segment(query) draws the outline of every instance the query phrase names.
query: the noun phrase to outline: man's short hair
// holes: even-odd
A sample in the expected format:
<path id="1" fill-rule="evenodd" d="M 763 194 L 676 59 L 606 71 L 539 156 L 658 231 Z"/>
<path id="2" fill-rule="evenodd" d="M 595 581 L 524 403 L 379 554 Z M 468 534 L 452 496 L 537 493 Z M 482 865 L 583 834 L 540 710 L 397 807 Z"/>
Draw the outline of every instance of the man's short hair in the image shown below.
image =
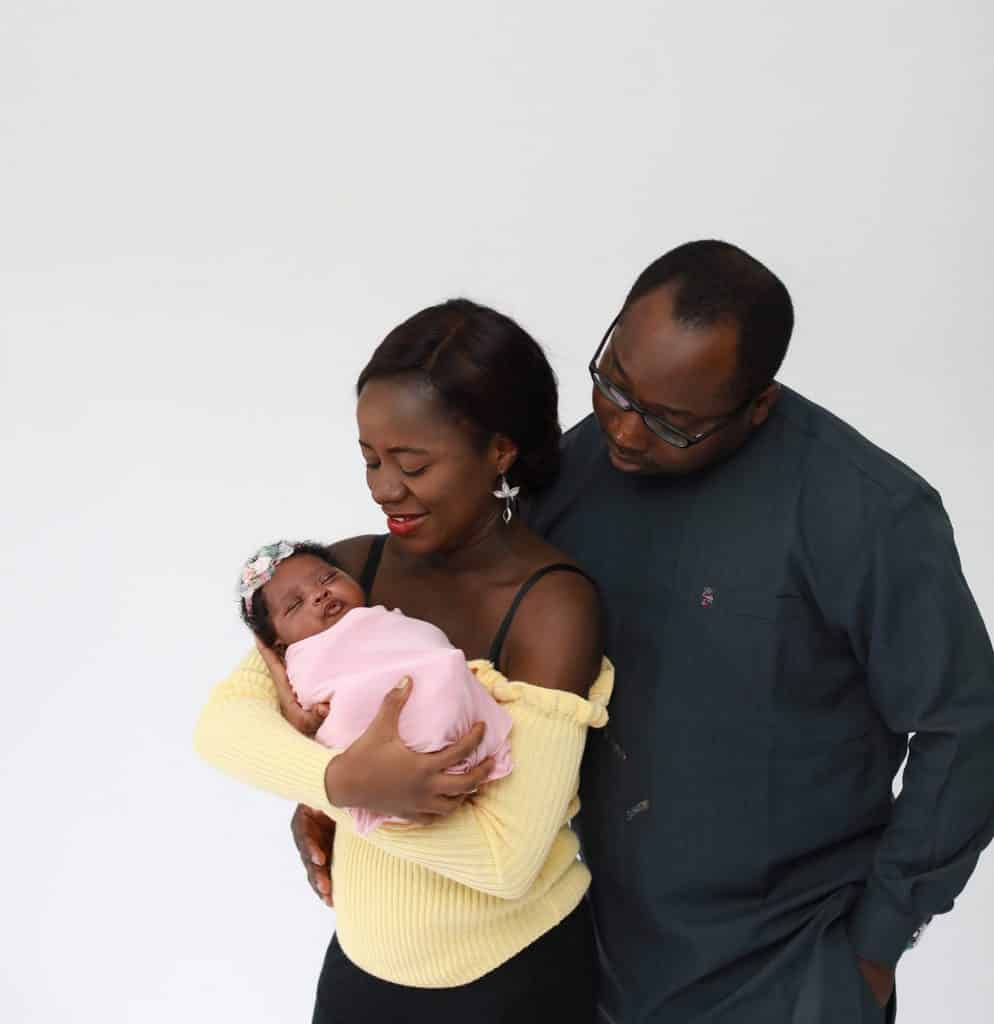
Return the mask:
<path id="1" fill-rule="evenodd" d="M 626 298 L 623 311 L 645 295 L 667 284 L 676 284 L 674 304 L 675 317 L 679 322 L 693 326 L 710 326 L 723 319 L 732 319 L 739 328 L 739 358 L 735 386 L 744 398 L 757 394 L 773 380 L 784 359 L 794 324 L 793 306 L 787 288 L 767 267 L 738 247 L 719 240 L 701 240 L 684 244 L 660 256 L 641 273 Z"/>

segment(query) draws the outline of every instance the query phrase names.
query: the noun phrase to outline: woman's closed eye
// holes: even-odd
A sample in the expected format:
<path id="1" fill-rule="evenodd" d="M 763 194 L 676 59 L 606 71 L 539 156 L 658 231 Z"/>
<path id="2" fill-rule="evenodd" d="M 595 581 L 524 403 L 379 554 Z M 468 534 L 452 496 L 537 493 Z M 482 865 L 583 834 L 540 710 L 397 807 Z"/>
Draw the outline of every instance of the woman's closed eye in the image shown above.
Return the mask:
<path id="1" fill-rule="evenodd" d="M 402 466 L 398 467 L 402 475 L 406 477 L 418 477 L 424 473 L 428 467 L 427 464 L 419 467 L 410 469 Z M 382 462 L 366 462 L 365 467 L 367 471 L 374 471 L 380 469 Z"/>

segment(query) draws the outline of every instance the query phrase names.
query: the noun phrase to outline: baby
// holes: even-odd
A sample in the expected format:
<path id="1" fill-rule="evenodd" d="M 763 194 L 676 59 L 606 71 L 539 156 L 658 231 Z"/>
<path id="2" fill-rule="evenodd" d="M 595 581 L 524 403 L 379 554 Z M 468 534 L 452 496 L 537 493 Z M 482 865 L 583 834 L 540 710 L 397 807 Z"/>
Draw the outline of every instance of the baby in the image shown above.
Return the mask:
<path id="1" fill-rule="evenodd" d="M 416 683 L 397 723 L 400 737 L 410 749 L 421 752 L 437 751 L 458 739 L 478 720 L 487 725 L 483 742 L 470 757 L 450 771 L 466 771 L 488 756 L 495 757 L 487 782 L 507 775 L 512 769 L 509 738 L 511 718 L 476 679 L 464 657 L 434 625 L 379 606 L 366 608 L 366 596 L 359 584 L 333 563 L 326 549 L 318 544 L 281 541 L 261 548 L 244 566 L 239 585 L 242 617 L 262 643 L 282 657 L 297 700 L 306 709 L 334 698 L 328 715 L 314 737 L 329 748 L 345 749 L 365 731 L 379 710 L 381 701 L 405 674 Z M 363 808 L 349 808 L 359 833 L 364 835 L 388 819 Z"/>

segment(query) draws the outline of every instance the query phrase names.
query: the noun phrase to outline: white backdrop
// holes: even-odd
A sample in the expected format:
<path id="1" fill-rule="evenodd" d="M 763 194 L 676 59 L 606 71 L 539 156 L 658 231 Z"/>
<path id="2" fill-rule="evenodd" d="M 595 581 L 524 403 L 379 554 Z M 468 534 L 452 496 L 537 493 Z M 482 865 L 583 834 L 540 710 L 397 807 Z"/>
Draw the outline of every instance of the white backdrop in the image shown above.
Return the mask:
<path id="1" fill-rule="evenodd" d="M 365 492 L 352 421 L 352 382 L 374 344 L 403 316 L 445 297 L 464 293 L 513 314 L 544 343 L 561 377 L 564 424 L 588 411 L 587 359 L 639 269 L 664 250 L 689 238 L 719 236 L 745 246 L 783 276 L 794 296 L 799 321 L 782 380 L 831 408 L 928 477 L 945 496 L 971 586 L 989 621 L 994 621 L 994 560 L 987 539 L 991 524 L 992 140 L 984 120 L 993 86 L 994 23 L 989 2 L 624 2 L 596 5 L 513 0 L 411 4 L 226 0 L 2 0 L 0 4 L 0 325 L 2 332 L 2 624 L 7 661 L 0 761 L 4 826 L 0 961 L 0 1018 L 13 1022 L 305 1021 L 332 917 L 308 892 L 287 829 L 289 806 L 231 783 L 195 759 L 190 736 L 199 704 L 248 643 L 231 598 L 239 563 L 254 546 L 282 535 L 330 538 L 382 528 Z M 987 855 L 955 913 L 936 922 L 898 972 L 904 1023 L 989 1020 L 994 987 L 989 961 L 994 855 Z"/>

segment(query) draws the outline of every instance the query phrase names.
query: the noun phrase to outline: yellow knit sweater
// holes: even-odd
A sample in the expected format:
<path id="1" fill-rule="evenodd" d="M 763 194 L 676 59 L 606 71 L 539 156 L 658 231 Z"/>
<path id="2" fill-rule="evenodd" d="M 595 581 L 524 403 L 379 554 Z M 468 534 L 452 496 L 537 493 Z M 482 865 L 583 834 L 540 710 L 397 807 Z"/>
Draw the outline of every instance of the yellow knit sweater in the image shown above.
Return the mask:
<path id="1" fill-rule="evenodd" d="M 614 669 L 606 659 L 586 701 L 574 694 L 507 680 L 486 661 L 469 662 L 482 684 L 511 713 L 513 770 L 508 776 L 483 787 L 478 795 L 451 815 L 426 827 L 385 823 L 363 838 L 355 834 L 350 814 L 328 804 L 324 788 L 325 768 L 335 753 L 296 732 L 281 716 L 275 687 L 260 656 L 254 649 L 227 680 L 217 686 L 198 720 L 194 740 L 197 751 L 213 765 L 243 781 L 325 812 L 338 823 L 332 869 L 339 942 L 350 959 L 368 973 L 395 983 L 421 987 L 448 987 L 468 983 L 491 971 L 560 922 L 578 905 L 590 883 L 589 870 L 578 859 L 578 841 L 567 825 L 580 806 L 577 796 L 580 762 L 588 728 L 605 725 Z"/>

